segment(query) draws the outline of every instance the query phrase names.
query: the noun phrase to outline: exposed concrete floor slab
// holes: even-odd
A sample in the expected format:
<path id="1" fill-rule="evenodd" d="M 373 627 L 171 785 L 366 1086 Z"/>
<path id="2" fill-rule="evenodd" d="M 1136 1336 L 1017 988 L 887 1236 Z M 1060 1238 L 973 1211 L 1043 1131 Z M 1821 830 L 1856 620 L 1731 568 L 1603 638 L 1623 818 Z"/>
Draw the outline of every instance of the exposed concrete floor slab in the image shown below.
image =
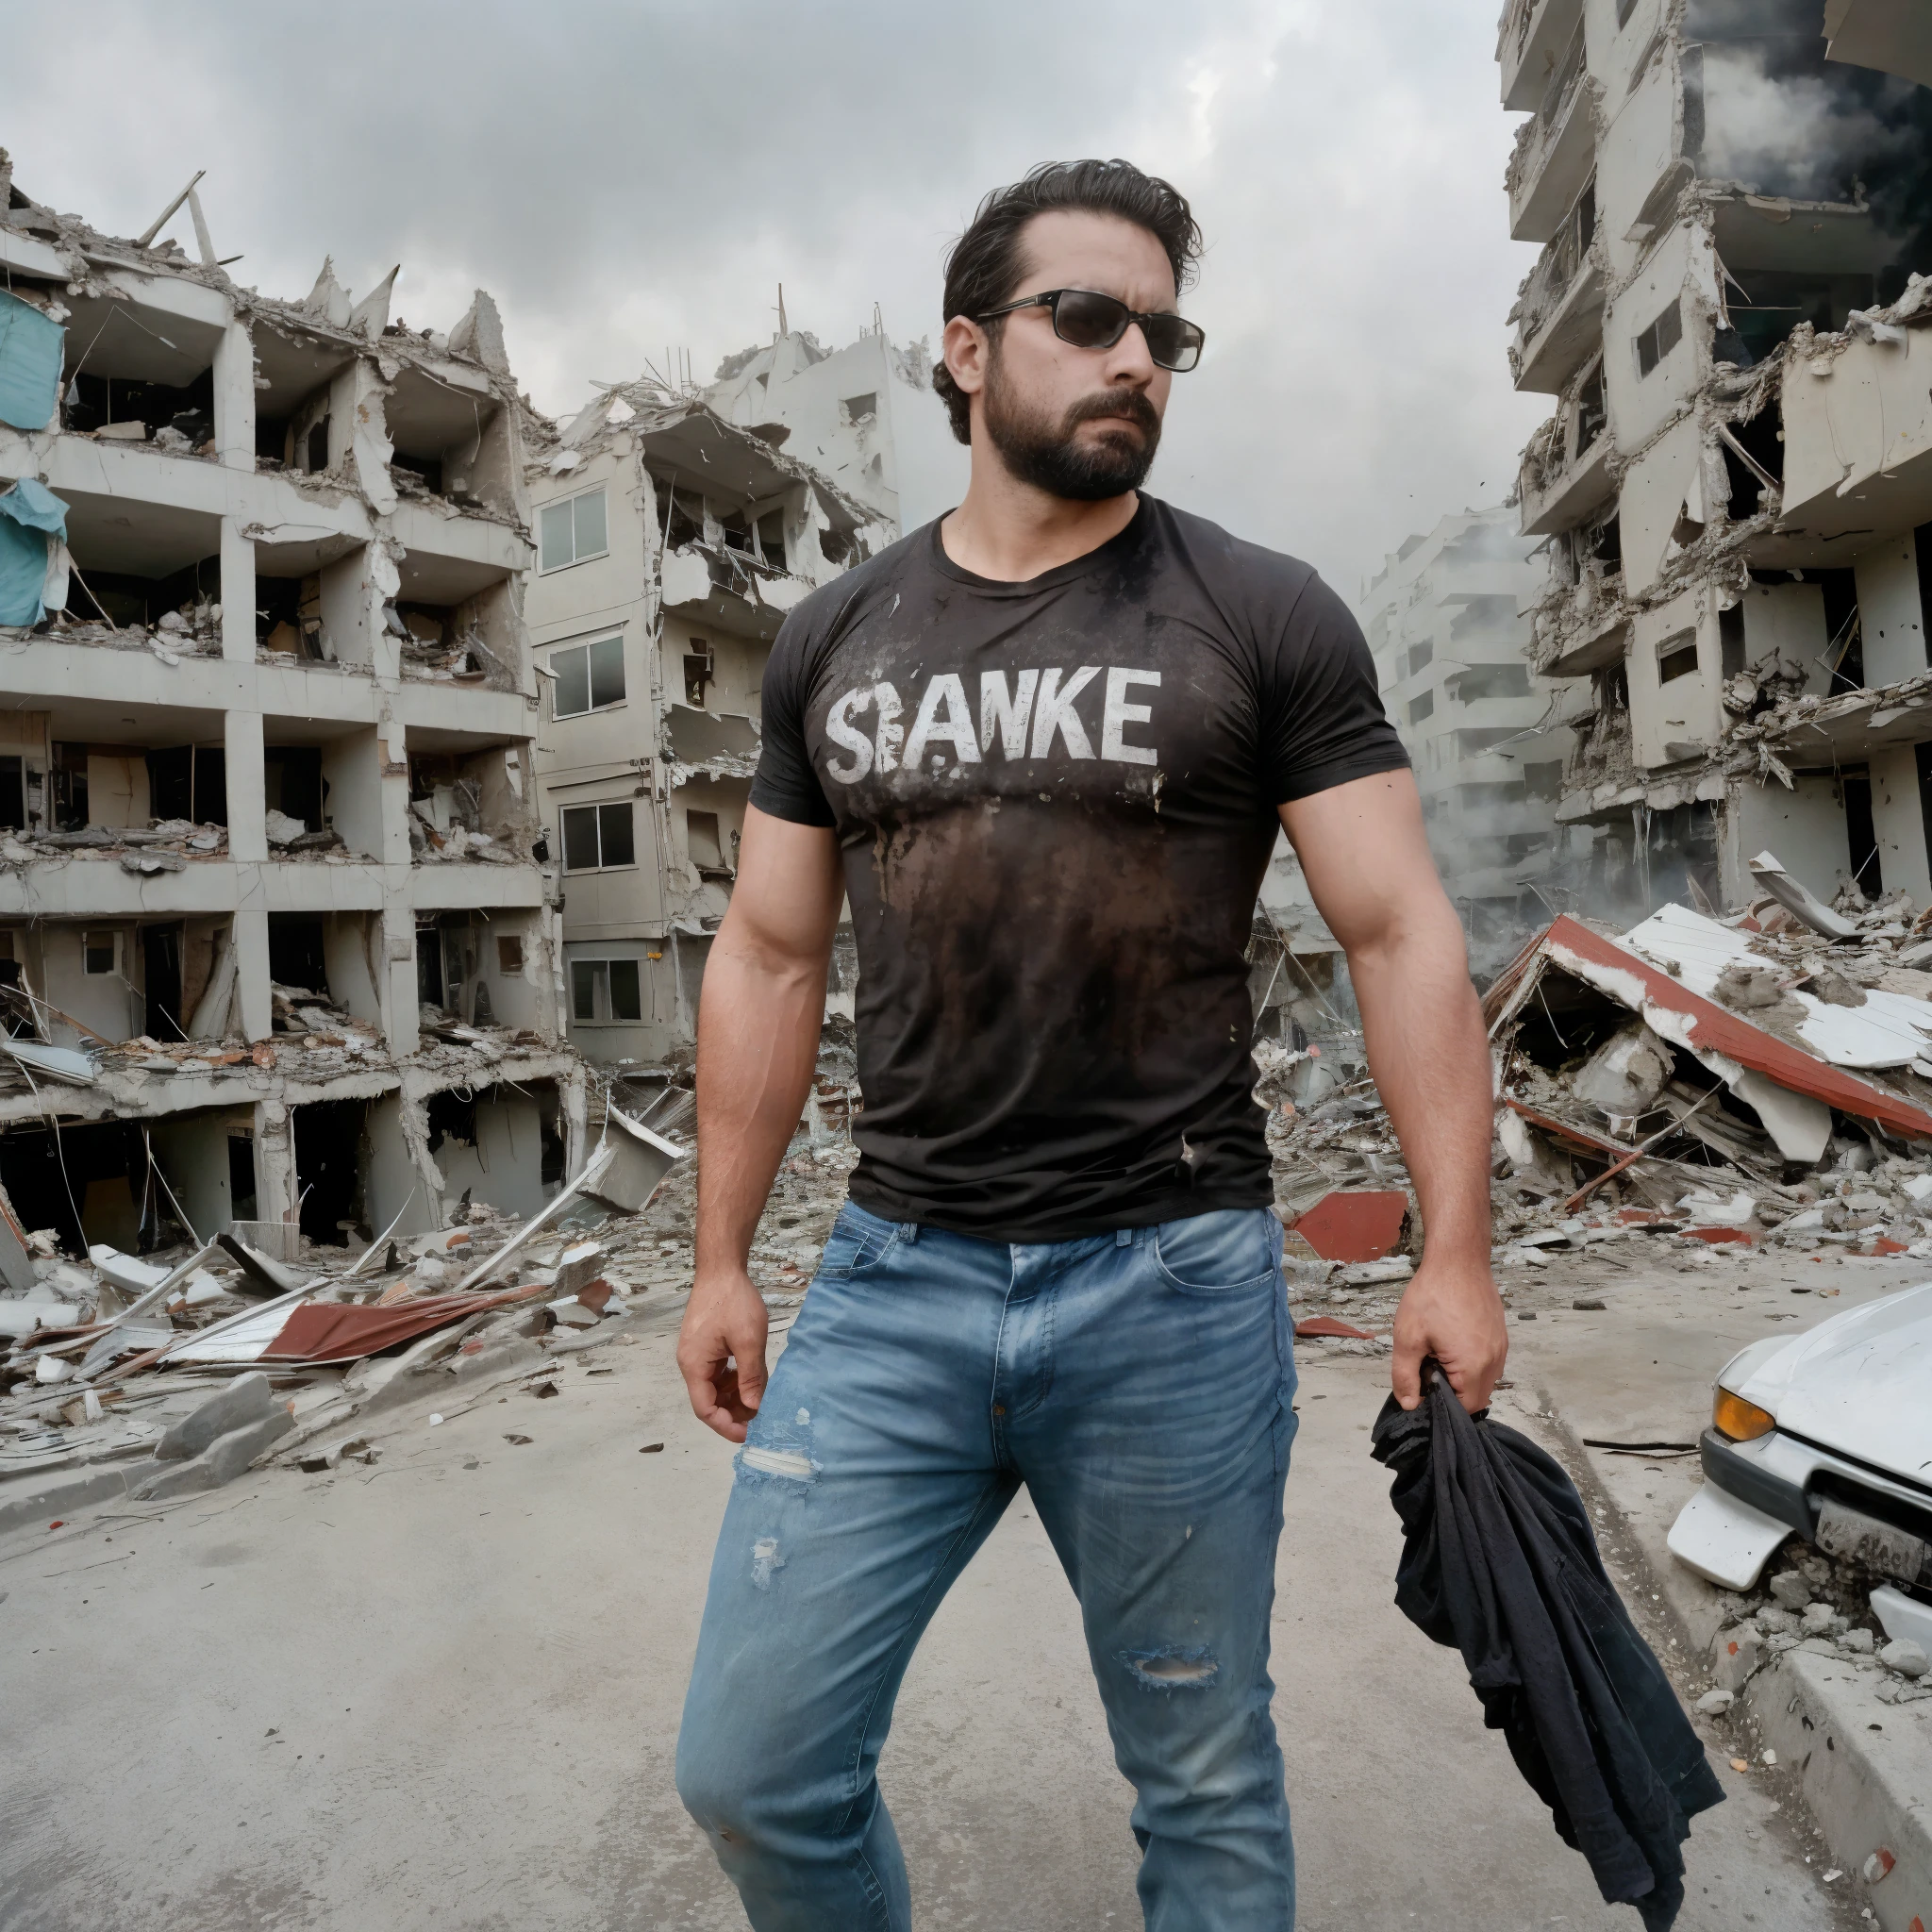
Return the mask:
<path id="1" fill-rule="evenodd" d="M 10 1774 L 0 1785 L 0 1919 L 12 1932 L 328 1927 L 330 1932 L 414 1932 L 414 1928 L 727 1928 L 743 1921 L 672 1789 L 672 1749 L 730 1455 L 687 1411 L 670 1351 L 676 1307 L 662 1302 L 633 1336 L 560 1368 L 561 1395 L 444 1393 L 446 1422 L 429 1427 L 425 1406 L 386 1417 L 382 1462 L 315 1478 L 277 1470 L 173 1506 L 104 1511 L 0 1544 L 0 1705 L 8 1713 Z M 1480 1718 L 1456 1656 L 1423 1640 L 1390 1602 L 1399 1532 L 1366 1437 L 1387 1382 L 1385 1362 L 1307 1356 L 1276 1613 L 1278 1707 L 1296 1818 L 1305 1932 L 1634 1927 L 1634 1913 L 1605 1906 Z M 1013 1931 L 1138 1925 L 1127 1789 L 1114 1770 L 1070 1593 L 1024 1494 L 941 1610 L 910 1673 L 882 1772 L 911 1861 L 919 1924 Z M 1760 1793 L 1724 1773 L 1735 1800 L 1695 1824 L 1685 1932 L 1818 1932 L 1835 1911 Z"/>

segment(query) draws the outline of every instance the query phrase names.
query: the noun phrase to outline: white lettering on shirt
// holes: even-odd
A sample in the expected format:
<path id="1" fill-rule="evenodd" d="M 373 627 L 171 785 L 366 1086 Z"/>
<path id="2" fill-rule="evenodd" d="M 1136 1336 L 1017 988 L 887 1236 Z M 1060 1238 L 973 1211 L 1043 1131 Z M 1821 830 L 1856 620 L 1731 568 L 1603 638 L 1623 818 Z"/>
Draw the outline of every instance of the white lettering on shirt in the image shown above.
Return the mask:
<path id="1" fill-rule="evenodd" d="M 1101 672 L 1098 666 L 1084 666 L 1075 672 L 1063 690 L 1058 688 L 1059 669 L 1048 668 L 1043 674 L 1033 723 L 1031 756 L 1038 760 L 1050 755 L 1056 732 L 1063 737 L 1070 758 L 1091 760 L 1093 749 L 1072 701 Z"/>
<path id="2" fill-rule="evenodd" d="M 982 750 L 990 754 L 996 730 L 1006 758 L 1011 761 L 1024 758 L 1028 725 L 1040 673 L 1035 669 L 1016 673 L 1014 691 L 1009 694 L 1005 672 L 988 672 L 981 675 L 980 742 Z"/>
<path id="3" fill-rule="evenodd" d="M 1108 670 L 1103 718 L 1101 756 L 1103 759 L 1150 766 L 1158 762 L 1158 752 L 1153 748 L 1124 744 L 1121 734 L 1124 725 L 1148 722 L 1153 714 L 1150 707 L 1126 702 L 1128 688 L 1136 683 L 1158 687 L 1162 679 L 1159 673 L 1112 667 Z"/>
<path id="4" fill-rule="evenodd" d="M 913 726 L 903 746 L 902 762 L 908 770 L 917 768 L 931 742 L 950 741 L 958 763 L 980 762 L 980 751 L 973 730 L 970 708 L 962 679 L 956 672 L 934 676 L 925 689 Z"/>
<path id="5" fill-rule="evenodd" d="M 824 724 L 827 737 L 852 756 L 849 765 L 830 758 L 825 767 L 827 775 L 844 784 L 854 784 L 865 776 L 874 763 L 873 741 L 851 723 L 854 713 L 867 708 L 874 699 L 870 688 L 849 690 L 831 706 Z"/>
<path id="6" fill-rule="evenodd" d="M 890 681 L 882 681 L 873 686 L 871 694 L 878 708 L 878 720 L 874 743 L 876 770 L 882 774 L 891 772 L 898 763 L 898 750 L 903 739 L 903 729 L 899 722 L 902 712 L 901 701 L 894 686 Z"/>
<path id="7" fill-rule="evenodd" d="M 825 737 L 849 757 L 827 758 L 825 776 L 854 786 L 874 771 L 883 775 L 900 768 L 918 771 L 929 758 L 936 770 L 945 762 L 932 748 L 949 745 L 958 764 L 983 762 L 997 743 L 1007 760 L 1047 758 L 1059 739 L 1065 757 L 1091 761 L 1097 756 L 1075 702 L 1105 668 L 1087 664 L 1067 675 L 1060 668 L 981 673 L 978 731 L 975 736 L 963 675 L 956 672 L 938 674 L 925 682 L 909 732 L 904 726 L 905 701 L 890 680 L 850 689 L 826 711 Z M 1157 748 L 1125 741 L 1124 730 L 1152 723 L 1153 707 L 1129 701 L 1136 687 L 1159 688 L 1160 672 L 1106 666 L 1099 759 L 1145 767 L 1158 764 Z M 877 713 L 871 736 L 855 722 L 872 708 Z"/>

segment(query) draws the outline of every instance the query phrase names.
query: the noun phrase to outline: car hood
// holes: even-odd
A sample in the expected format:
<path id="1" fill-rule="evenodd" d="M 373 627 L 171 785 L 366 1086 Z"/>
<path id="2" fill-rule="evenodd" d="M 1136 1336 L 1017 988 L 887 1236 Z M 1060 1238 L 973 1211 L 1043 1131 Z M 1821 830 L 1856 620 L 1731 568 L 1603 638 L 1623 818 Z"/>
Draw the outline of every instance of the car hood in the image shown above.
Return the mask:
<path id="1" fill-rule="evenodd" d="M 1723 1385 L 1772 1413 L 1781 1428 L 1915 1484 L 1932 1487 L 1932 1282 L 1843 1311 L 1754 1360 L 1740 1380 L 1726 1374 Z"/>

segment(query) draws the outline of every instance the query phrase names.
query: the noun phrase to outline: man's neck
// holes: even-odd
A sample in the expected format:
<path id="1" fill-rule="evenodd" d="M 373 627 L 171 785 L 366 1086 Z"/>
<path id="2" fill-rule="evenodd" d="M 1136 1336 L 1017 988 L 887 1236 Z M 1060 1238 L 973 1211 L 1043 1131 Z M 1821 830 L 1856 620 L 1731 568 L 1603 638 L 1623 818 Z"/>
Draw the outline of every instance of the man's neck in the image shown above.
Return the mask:
<path id="1" fill-rule="evenodd" d="M 994 582 L 1023 583 L 1091 553 L 1125 528 L 1139 508 L 1139 495 L 1133 491 L 1094 503 L 1057 497 L 1015 478 L 996 458 L 975 447 L 971 481 L 963 502 L 942 521 L 940 535 L 947 558 L 959 568 Z"/>

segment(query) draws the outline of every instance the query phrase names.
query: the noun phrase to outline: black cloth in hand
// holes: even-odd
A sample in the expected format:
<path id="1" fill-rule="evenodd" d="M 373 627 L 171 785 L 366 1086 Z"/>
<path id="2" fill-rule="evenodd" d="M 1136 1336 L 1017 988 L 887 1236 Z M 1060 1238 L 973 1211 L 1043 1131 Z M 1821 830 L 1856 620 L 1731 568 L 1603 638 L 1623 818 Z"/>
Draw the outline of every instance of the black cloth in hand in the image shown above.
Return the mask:
<path id="1" fill-rule="evenodd" d="M 1561 1467 L 1520 1433 L 1466 1409 L 1432 1363 L 1422 1407 L 1406 1412 L 1391 1397 L 1374 1426 L 1372 1454 L 1395 1473 L 1391 1496 L 1406 1534 L 1396 1588 L 1396 1604 L 1431 1640 L 1460 1650 L 1490 1727 L 1503 1730 L 1521 1774 L 1550 1807 L 1560 1837 L 1586 1857 L 1606 1901 L 1632 1904 L 1648 1932 L 1667 1932 L 1681 1907 L 1688 1820 L 1724 1797 L 1699 1740 L 1657 1659 L 1634 1626 L 1603 1566 L 1584 1504 Z"/>

